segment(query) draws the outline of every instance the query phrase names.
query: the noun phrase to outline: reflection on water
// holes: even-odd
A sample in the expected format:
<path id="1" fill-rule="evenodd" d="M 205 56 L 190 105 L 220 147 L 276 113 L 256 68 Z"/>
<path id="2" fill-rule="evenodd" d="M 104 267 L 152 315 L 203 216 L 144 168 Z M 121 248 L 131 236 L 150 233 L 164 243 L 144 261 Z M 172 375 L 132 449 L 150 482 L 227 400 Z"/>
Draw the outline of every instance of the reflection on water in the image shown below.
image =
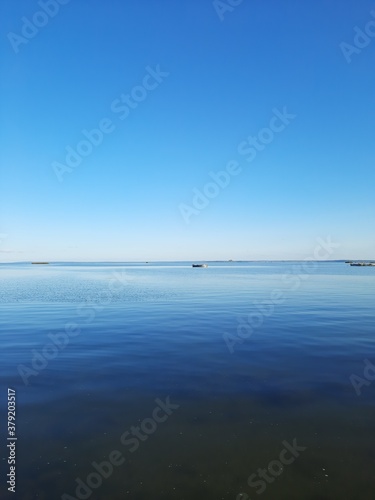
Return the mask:
<path id="1" fill-rule="evenodd" d="M 373 268 L 350 268 L 341 263 L 320 263 L 310 274 L 302 273 L 298 263 L 272 263 L 210 264 L 207 269 L 192 269 L 188 263 L 139 265 L 109 264 L 31 266 L 27 264 L 0 265 L 0 321 L 2 345 L 6 355 L 0 369 L 2 387 L 12 386 L 17 392 L 17 498 L 24 500 L 69 498 L 157 500 L 216 499 L 257 498 L 261 488 L 247 485 L 248 477 L 266 469 L 262 499 L 373 499 L 375 454 L 371 439 L 375 429 L 375 385 L 366 381 L 358 397 L 349 377 L 353 374 L 363 377 L 364 359 L 375 361 L 375 314 L 374 310 L 375 272 Z M 268 465 L 278 459 L 286 441 L 294 442 L 307 449 L 275 476 L 269 472 Z M 178 407 L 169 414 L 155 411 L 156 400 L 165 402 L 167 397 Z M 283 300 L 264 310 L 258 323 L 253 318 L 269 304 L 276 290 L 283 293 Z M 251 334 L 238 338 L 239 325 L 253 321 Z M 233 354 L 224 339 L 234 337 Z M 1 486 L 2 497 L 7 498 L 4 480 Z"/>

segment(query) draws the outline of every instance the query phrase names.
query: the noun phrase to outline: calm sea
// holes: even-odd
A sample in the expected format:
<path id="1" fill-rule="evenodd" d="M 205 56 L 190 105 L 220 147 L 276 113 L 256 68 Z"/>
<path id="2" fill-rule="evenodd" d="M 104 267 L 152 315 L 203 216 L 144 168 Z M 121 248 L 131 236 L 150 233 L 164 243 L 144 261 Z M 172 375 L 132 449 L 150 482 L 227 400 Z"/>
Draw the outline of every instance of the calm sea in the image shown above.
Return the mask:
<path id="1" fill-rule="evenodd" d="M 16 492 L 8 497 L 24 500 L 88 499 L 97 500 L 233 500 L 240 499 L 373 500 L 375 496 L 375 267 L 351 267 L 341 262 L 261 262 L 253 263 L 210 263 L 207 269 L 193 269 L 190 263 L 127 264 L 99 263 L 82 264 L 60 263 L 46 265 L 0 264 L 0 324 L 3 359 L 1 365 L 1 498 L 7 498 L 8 449 L 5 430 L 7 387 L 16 390 Z"/>

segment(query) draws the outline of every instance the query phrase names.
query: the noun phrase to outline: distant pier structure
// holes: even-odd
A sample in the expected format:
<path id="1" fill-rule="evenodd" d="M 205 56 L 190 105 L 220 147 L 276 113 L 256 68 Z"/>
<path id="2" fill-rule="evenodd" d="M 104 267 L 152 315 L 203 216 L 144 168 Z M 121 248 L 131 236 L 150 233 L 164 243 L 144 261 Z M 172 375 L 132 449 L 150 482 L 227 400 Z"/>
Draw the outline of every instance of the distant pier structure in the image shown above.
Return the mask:
<path id="1" fill-rule="evenodd" d="M 351 265 L 349 266 L 360 267 L 370 267 L 374 266 L 375 268 L 375 262 L 359 262 L 350 261 L 346 262 L 348 263 Z"/>

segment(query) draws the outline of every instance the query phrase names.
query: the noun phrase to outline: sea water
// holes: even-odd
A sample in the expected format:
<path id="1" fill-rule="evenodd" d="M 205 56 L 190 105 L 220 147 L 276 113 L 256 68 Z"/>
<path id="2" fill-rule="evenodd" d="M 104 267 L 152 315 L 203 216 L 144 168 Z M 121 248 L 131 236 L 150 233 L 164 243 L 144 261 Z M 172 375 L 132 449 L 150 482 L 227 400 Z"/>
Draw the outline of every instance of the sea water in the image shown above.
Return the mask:
<path id="1" fill-rule="evenodd" d="M 289 262 L 209 263 L 209 268 L 192 268 L 190 263 L 52 263 L 48 265 L 0 264 L 0 324 L 3 359 L 0 367 L 3 465 L 0 498 L 7 498 L 6 403 L 8 387 L 16 391 L 16 498 L 22 500 L 88 498 L 100 500 L 186 500 L 255 499 L 359 500 L 374 498 L 375 482 L 375 267 L 351 267 L 341 262 Z"/>

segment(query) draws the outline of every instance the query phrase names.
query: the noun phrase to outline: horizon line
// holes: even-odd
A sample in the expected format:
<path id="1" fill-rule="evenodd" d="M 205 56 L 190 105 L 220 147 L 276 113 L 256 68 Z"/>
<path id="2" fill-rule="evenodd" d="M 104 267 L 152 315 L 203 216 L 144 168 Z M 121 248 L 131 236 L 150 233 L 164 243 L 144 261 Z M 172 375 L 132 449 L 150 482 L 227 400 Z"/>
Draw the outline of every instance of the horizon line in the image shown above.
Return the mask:
<path id="1" fill-rule="evenodd" d="M 31 264 L 35 263 L 40 264 L 74 263 L 111 263 L 115 264 L 126 263 L 142 264 L 163 263 L 183 263 L 190 262 L 194 263 L 199 262 L 224 263 L 235 263 L 258 262 L 345 262 L 371 262 L 371 259 L 317 259 L 308 259 L 261 259 L 231 260 L 211 260 L 203 259 L 199 260 L 195 259 L 181 260 L 153 260 L 149 261 L 139 260 L 131 260 L 127 261 L 117 260 L 73 260 L 63 261 L 65 260 L 41 261 L 33 261 L 29 260 L 21 261 L 10 261 L 0 262 L 0 264 Z"/>

